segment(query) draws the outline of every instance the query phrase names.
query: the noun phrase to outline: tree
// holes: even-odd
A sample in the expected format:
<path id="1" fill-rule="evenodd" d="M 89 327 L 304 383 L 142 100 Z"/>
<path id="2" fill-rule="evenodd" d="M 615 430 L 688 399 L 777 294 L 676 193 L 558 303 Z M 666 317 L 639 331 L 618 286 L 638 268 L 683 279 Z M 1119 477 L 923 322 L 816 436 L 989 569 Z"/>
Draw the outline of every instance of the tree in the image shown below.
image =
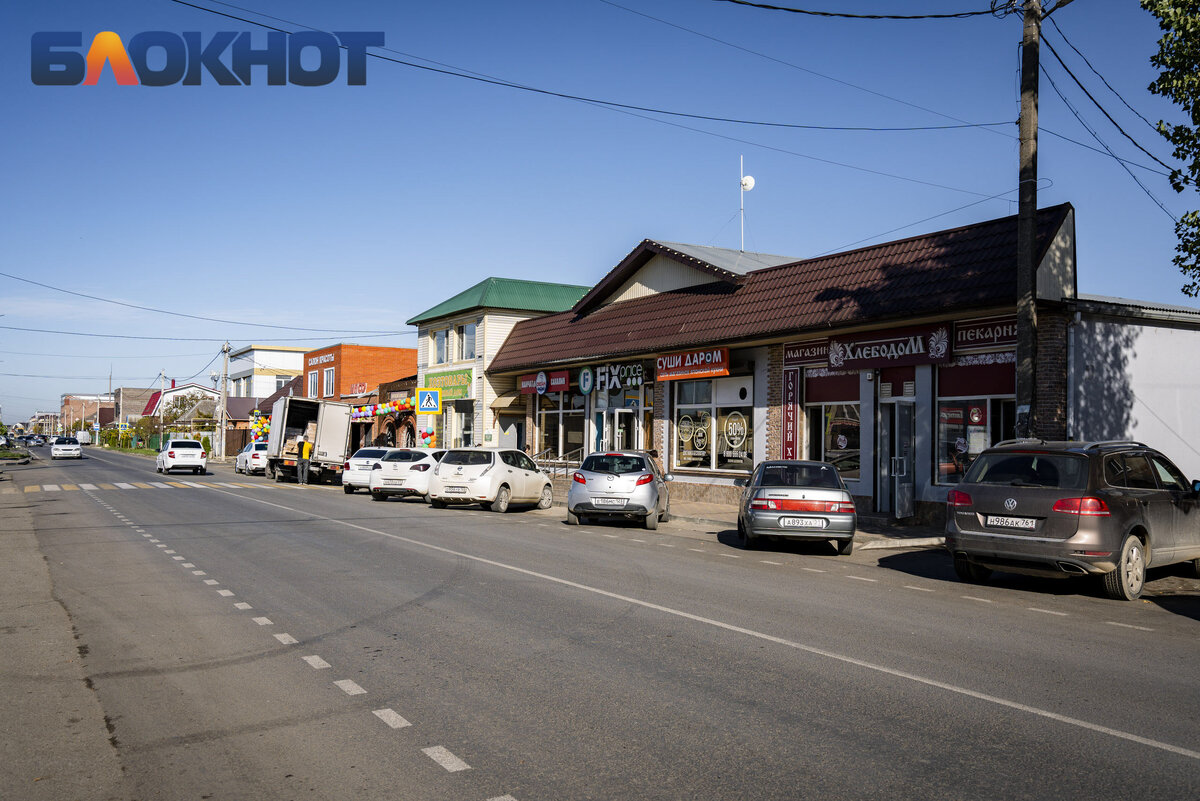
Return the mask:
<path id="1" fill-rule="evenodd" d="M 1172 170 L 1170 181 L 1174 190 L 1181 193 L 1190 188 L 1200 192 L 1200 0 L 1141 0 L 1141 6 L 1158 19 L 1160 29 L 1166 33 L 1159 41 L 1159 52 L 1151 58 L 1151 63 L 1162 71 L 1159 76 L 1148 88 L 1150 92 L 1165 97 L 1180 106 L 1190 120 L 1190 124 L 1175 125 L 1160 121 L 1157 126 L 1158 132 L 1174 146 L 1173 155 L 1184 167 Z M 1184 214 L 1176 224 L 1177 244 L 1173 262 L 1191 282 L 1183 287 L 1184 293 L 1194 297 L 1200 295 L 1200 211 L 1193 210 Z"/>

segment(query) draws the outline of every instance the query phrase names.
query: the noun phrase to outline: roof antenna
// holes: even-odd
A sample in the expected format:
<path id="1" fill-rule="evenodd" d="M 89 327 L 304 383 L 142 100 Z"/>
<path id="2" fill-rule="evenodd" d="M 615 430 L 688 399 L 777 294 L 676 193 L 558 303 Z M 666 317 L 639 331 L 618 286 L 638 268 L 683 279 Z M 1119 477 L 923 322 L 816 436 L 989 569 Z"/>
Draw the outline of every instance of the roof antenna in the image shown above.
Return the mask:
<path id="1" fill-rule="evenodd" d="M 740 227 L 741 231 L 740 252 L 744 252 L 744 197 L 745 193 L 753 189 L 755 185 L 755 180 L 752 176 L 744 175 L 744 156 L 739 156 L 739 169 L 741 174 L 740 181 Z"/>

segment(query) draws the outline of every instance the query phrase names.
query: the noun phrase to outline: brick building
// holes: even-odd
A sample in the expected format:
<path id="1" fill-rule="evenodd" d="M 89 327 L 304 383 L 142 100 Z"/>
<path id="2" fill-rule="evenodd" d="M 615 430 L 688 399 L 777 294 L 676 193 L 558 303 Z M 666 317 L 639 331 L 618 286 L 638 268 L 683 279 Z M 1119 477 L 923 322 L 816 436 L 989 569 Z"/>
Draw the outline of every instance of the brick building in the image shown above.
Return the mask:
<path id="1" fill-rule="evenodd" d="M 379 384 L 417 375 L 417 350 L 413 348 L 401 348 L 338 344 L 307 352 L 304 357 L 303 397 L 337 401 L 358 402 L 375 392 Z"/>
<path id="2" fill-rule="evenodd" d="M 59 417 L 64 431 L 71 432 L 83 429 L 91 429 L 95 424 L 102 428 L 113 421 L 115 413 L 115 401 L 111 394 L 84 394 L 70 393 L 61 396 Z"/>

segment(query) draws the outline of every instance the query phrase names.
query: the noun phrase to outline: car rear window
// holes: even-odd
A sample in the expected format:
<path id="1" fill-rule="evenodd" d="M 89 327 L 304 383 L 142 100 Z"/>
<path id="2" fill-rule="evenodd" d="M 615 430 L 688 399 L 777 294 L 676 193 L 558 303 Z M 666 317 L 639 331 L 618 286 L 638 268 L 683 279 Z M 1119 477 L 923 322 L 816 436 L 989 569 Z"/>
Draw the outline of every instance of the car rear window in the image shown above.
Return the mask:
<path id="1" fill-rule="evenodd" d="M 361 459 L 371 459 L 383 457 L 387 454 L 387 449 L 373 448 L 365 448 L 359 450 L 353 454 L 352 458 Z"/>
<path id="2" fill-rule="evenodd" d="M 1089 463 L 1086 457 L 1061 453 L 1025 452 L 985 452 L 975 459 L 964 477 L 963 483 L 998 485 L 1047 487 L 1082 491 L 1087 485 Z"/>
<path id="3" fill-rule="evenodd" d="M 836 470 L 830 465 L 768 465 L 764 467 L 758 485 L 768 487 L 795 487 L 840 488 L 841 486 Z"/>
<path id="4" fill-rule="evenodd" d="M 580 468 L 585 471 L 616 474 L 618 475 L 649 472 L 650 468 L 643 457 L 614 454 L 594 454 L 587 457 Z"/>
<path id="5" fill-rule="evenodd" d="M 448 451 L 442 460 L 442 464 L 471 466 L 488 465 L 493 464 L 492 452 L 488 451 Z"/>
<path id="6" fill-rule="evenodd" d="M 419 461 L 423 458 L 423 454 L 417 452 L 405 450 L 400 450 L 389 453 L 383 457 L 382 461 L 393 462 L 414 462 Z"/>
<path id="7" fill-rule="evenodd" d="M 77 440 L 73 438 L 60 438 L 57 444 L 66 445 L 75 445 L 79 444 Z"/>
<path id="8" fill-rule="evenodd" d="M 253 450 L 258 451 L 266 451 L 268 446 L 267 447 L 267 443 L 255 443 Z"/>
<path id="9" fill-rule="evenodd" d="M 201 449 L 202 447 L 201 443 L 194 441 L 172 441 L 170 447 L 176 449 Z"/>

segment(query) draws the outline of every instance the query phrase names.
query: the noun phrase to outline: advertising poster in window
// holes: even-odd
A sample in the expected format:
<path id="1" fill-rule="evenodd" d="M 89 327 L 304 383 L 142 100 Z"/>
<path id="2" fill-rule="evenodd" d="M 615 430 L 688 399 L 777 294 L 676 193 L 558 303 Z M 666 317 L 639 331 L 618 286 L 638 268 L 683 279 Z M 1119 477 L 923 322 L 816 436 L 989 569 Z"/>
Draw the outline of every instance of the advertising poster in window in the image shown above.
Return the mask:
<path id="1" fill-rule="evenodd" d="M 712 443 L 711 430 L 711 414 L 705 409 L 679 409 L 675 423 L 676 439 L 677 466 L 682 468 L 693 467 L 707 468 L 711 466 Z"/>
<path id="2" fill-rule="evenodd" d="M 718 447 L 716 455 L 716 468 L 723 470 L 751 470 L 753 466 L 753 452 L 752 407 L 737 407 L 735 408 L 717 408 L 717 417 Z"/>

